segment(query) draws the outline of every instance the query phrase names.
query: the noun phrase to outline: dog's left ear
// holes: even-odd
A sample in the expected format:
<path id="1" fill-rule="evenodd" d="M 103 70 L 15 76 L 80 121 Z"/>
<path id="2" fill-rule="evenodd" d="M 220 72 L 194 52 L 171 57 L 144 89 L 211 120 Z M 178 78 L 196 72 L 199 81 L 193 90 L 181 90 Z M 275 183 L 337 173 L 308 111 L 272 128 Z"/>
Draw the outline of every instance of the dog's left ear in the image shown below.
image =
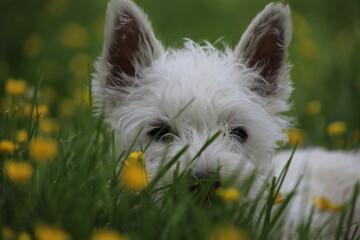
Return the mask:
<path id="1" fill-rule="evenodd" d="M 244 63 L 247 67 L 252 69 L 258 73 L 260 78 L 254 80 L 250 85 L 251 90 L 264 97 L 279 96 L 287 97 L 281 92 L 288 91 L 284 88 L 290 89 L 289 84 L 289 79 L 287 65 L 287 50 L 291 37 L 292 32 L 291 27 L 290 11 L 287 4 L 279 3 L 271 3 L 266 6 L 264 10 L 255 17 L 248 28 L 243 35 L 235 50 L 235 57 Z"/>

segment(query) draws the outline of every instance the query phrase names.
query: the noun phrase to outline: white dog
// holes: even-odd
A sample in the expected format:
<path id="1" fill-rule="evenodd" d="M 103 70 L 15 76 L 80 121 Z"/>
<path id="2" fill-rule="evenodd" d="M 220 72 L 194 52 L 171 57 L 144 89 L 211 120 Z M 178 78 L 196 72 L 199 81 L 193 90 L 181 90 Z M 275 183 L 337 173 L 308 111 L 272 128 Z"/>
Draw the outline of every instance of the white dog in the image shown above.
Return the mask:
<path id="1" fill-rule="evenodd" d="M 192 174 L 194 178 L 210 178 L 220 167 L 219 178 L 229 176 L 236 172 L 240 171 L 239 181 L 255 170 L 259 171 L 258 181 L 261 182 L 274 171 L 277 175 L 291 155 L 287 152 L 280 153 L 273 159 L 278 141 L 287 141 L 283 130 L 289 126 L 290 119 L 281 114 L 289 109 L 288 98 L 292 91 L 287 60 L 287 51 L 292 31 L 289 6 L 281 3 L 271 3 L 259 14 L 253 20 L 234 50 L 227 49 L 222 53 L 209 44 L 201 46 L 187 39 L 184 48 L 179 50 L 171 49 L 166 50 L 155 36 L 146 15 L 131 0 L 113 0 L 108 7 L 105 30 L 105 39 L 102 54 L 97 63 L 93 83 L 93 90 L 97 105 L 105 111 L 106 120 L 116 131 L 116 142 L 118 151 L 126 150 L 130 147 L 139 132 L 137 142 L 145 146 L 151 139 L 155 138 L 146 152 L 146 164 L 150 179 L 156 175 L 166 153 L 165 161 L 169 160 L 183 148 L 188 145 L 188 149 L 179 160 L 179 165 L 182 170 L 189 167 L 188 162 L 196 155 L 207 140 L 217 132 L 223 132 L 200 155 L 196 161 L 191 163 Z M 291 190 L 300 176 L 306 174 L 289 212 L 291 216 L 299 220 L 309 212 L 312 196 L 325 197 L 338 204 L 348 201 L 352 193 L 353 185 L 360 180 L 360 153 L 329 153 L 317 149 L 305 151 L 297 151 L 282 190 L 283 194 Z M 171 171 L 161 180 L 165 183 L 172 180 Z M 360 203 L 355 213 L 356 222 L 360 220 Z"/>

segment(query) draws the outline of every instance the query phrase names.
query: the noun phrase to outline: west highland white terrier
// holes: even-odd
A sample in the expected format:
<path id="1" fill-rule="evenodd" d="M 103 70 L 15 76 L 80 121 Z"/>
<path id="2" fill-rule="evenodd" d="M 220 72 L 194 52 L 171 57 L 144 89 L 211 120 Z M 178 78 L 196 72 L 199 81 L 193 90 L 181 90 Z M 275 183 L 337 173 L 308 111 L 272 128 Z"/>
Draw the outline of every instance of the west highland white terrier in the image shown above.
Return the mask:
<path id="1" fill-rule="evenodd" d="M 291 119 L 281 114 L 289 110 L 288 99 L 293 89 L 289 76 L 289 66 L 287 62 L 288 48 L 291 39 L 292 29 L 289 6 L 282 3 L 271 3 L 254 18 L 234 50 L 226 46 L 224 51 L 220 51 L 208 43 L 199 45 L 190 40 L 186 40 L 183 49 L 165 49 L 159 40 L 155 37 L 150 23 L 143 11 L 130 0 L 113 0 L 108 6 L 105 29 L 105 39 L 102 53 L 97 62 L 93 82 L 93 93 L 98 109 L 103 109 L 107 121 L 115 131 L 116 143 L 119 152 L 130 148 L 136 138 L 139 147 L 154 139 L 146 151 L 146 165 L 150 179 L 154 178 L 161 164 L 169 160 L 185 146 L 190 146 L 178 161 L 181 171 L 190 167 L 194 178 L 211 178 L 215 173 L 219 173 L 219 180 L 240 171 L 239 181 L 257 169 L 259 183 L 272 174 L 279 175 L 290 156 L 290 152 L 281 152 L 276 155 L 277 143 L 287 139 L 283 130 L 288 128 Z M 343 204 L 350 200 L 353 190 L 354 184 L 360 180 L 360 152 L 328 152 L 318 149 L 296 151 L 281 191 L 285 194 L 294 188 L 301 175 L 302 180 L 289 211 L 290 222 L 295 223 L 308 215 L 313 203 L 311 198 L 316 197 L 332 200 L 332 204 Z M 222 133 L 189 166 L 189 162 L 199 151 L 207 140 L 220 131 Z M 354 221 L 360 223 L 360 200 L 355 211 Z M 172 170 L 161 181 L 167 183 L 172 181 Z M 317 218 L 329 214 L 318 211 Z"/>

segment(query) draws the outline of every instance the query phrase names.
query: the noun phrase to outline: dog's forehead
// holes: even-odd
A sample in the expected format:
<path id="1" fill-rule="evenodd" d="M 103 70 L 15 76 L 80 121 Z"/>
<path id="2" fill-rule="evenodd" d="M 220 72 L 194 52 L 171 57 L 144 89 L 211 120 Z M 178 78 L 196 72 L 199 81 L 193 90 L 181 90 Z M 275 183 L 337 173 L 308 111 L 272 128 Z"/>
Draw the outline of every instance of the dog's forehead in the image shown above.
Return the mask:
<path id="1" fill-rule="evenodd" d="M 242 65 L 235 61 L 225 53 L 216 49 L 211 46 L 202 47 L 197 45 L 192 45 L 180 50 L 170 50 L 165 54 L 163 58 L 154 65 L 154 70 L 158 72 L 158 74 L 165 76 L 167 81 L 172 81 L 177 83 L 195 85 L 200 85 L 204 86 L 218 82 L 224 84 L 234 84 L 234 77 L 240 77 L 233 74 L 241 72 L 237 71 L 245 67 Z"/>
<path id="2" fill-rule="evenodd" d="M 212 122 L 216 123 L 221 118 L 225 118 L 230 115 L 240 115 L 236 113 L 254 104 L 250 99 L 254 96 L 243 83 L 249 76 L 247 70 L 240 65 L 232 62 L 230 58 L 223 53 L 213 49 L 190 49 L 185 50 L 175 51 L 170 53 L 164 58 L 154 64 L 152 68 L 147 71 L 144 77 L 146 82 L 143 88 L 148 92 L 143 94 L 150 100 L 146 103 L 158 109 L 170 119 L 182 112 L 182 116 L 189 119 L 200 122 L 206 120 L 207 123 Z"/>

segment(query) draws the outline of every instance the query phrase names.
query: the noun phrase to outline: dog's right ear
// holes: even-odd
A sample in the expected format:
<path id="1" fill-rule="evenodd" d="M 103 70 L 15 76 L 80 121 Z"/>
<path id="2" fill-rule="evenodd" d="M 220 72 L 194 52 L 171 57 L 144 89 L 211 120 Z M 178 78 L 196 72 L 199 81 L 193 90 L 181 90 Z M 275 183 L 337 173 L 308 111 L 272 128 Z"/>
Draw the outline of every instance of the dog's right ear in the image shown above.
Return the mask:
<path id="1" fill-rule="evenodd" d="M 286 100 L 291 90 L 287 62 L 288 48 L 291 38 L 291 23 L 290 10 L 288 5 L 283 3 L 271 3 L 266 6 L 264 10 L 255 17 L 248 28 L 243 35 L 238 45 L 235 50 L 235 54 L 236 58 L 243 62 L 247 67 L 255 71 L 259 74 L 259 78 L 254 80 L 251 84 L 250 89 L 261 96 L 270 98 L 273 97 L 282 98 Z"/>
<path id="2" fill-rule="evenodd" d="M 136 4 L 129 0 L 113 0 L 108 4 L 105 28 L 105 36 L 102 54 L 97 61 L 95 66 L 96 70 L 93 81 L 93 93 L 96 105 L 105 106 L 109 110 L 118 105 L 122 97 L 127 93 L 129 88 L 136 87 L 139 74 L 146 68 L 151 66 L 154 60 L 160 57 L 163 52 L 163 48 L 160 42 L 155 37 L 150 23 L 145 14 Z"/>

